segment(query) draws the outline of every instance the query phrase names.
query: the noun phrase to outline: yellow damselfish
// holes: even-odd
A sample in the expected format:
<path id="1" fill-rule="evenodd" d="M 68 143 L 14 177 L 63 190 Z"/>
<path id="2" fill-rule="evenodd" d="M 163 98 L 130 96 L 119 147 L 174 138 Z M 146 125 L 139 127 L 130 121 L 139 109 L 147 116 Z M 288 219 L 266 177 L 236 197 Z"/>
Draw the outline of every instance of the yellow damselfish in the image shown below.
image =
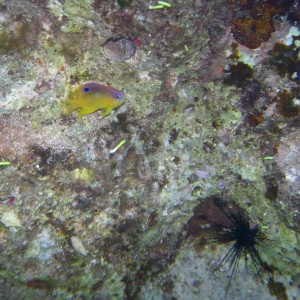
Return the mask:
<path id="1" fill-rule="evenodd" d="M 62 108 L 65 114 L 67 115 L 76 110 L 79 117 L 92 113 L 98 110 L 104 110 L 103 117 L 107 116 L 111 111 L 113 109 L 120 106 L 124 103 L 126 96 L 123 92 L 111 87 L 92 82 L 90 82 L 70 88 L 67 96 L 62 104 Z"/>

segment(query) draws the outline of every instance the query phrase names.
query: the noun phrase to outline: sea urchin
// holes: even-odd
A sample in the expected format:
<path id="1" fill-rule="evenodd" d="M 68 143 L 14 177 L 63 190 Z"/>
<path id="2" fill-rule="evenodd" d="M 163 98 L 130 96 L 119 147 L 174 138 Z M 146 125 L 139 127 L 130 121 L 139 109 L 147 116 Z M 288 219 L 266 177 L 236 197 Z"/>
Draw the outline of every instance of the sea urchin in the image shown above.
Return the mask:
<path id="1" fill-rule="evenodd" d="M 244 257 L 246 265 L 249 257 L 255 268 L 260 281 L 263 283 L 262 277 L 260 272 L 260 268 L 267 270 L 268 268 L 267 264 L 262 259 L 258 248 L 262 246 L 261 242 L 266 239 L 261 230 L 261 225 L 252 225 L 248 216 L 237 206 L 230 208 L 219 203 L 219 206 L 230 222 L 230 226 L 224 226 L 222 231 L 218 232 L 216 241 L 220 243 L 227 243 L 231 242 L 233 243 L 226 255 L 222 259 L 218 265 L 214 270 L 214 272 L 218 270 L 223 263 L 229 261 L 230 266 L 228 271 L 231 272 L 229 282 L 226 289 L 226 295 L 227 293 L 232 279 L 235 275 L 241 258 Z"/>
<path id="2" fill-rule="evenodd" d="M 232 243 L 231 247 L 212 272 L 214 274 L 225 262 L 229 262 L 229 268 L 230 278 L 226 290 L 226 295 L 229 289 L 231 281 L 235 276 L 241 259 L 245 259 L 246 267 L 250 257 L 250 260 L 253 264 L 260 281 L 263 282 L 260 270 L 271 271 L 270 267 L 265 263 L 261 256 L 261 250 L 265 240 L 267 240 L 266 236 L 261 232 L 262 225 L 254 225 L 250 220 L 249 216 L 243 209 L 233 202 L 229 205 L 226 201 L 217 196 L 212 196 L 201 200 L 199 204 L 194 209 L 194 214 L 185 225 L 183 230 L 178 239 L 178 248 L 185 241 L 192 236 L 198 239 L 197 245 L 199 249 L 207 243 Z"/>

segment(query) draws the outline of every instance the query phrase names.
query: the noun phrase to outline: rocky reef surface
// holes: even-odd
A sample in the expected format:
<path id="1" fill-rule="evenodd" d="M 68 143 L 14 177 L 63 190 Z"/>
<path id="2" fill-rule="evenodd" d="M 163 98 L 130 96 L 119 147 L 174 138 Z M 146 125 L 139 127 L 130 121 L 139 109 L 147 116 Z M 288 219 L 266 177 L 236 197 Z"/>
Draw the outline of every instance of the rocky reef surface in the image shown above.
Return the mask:
<path id="1" fill-rule="evenodd" d="M 177 0 L 167 2 L 134 0 L 103 1 L 99 0 L 0 0 L 0 299 L 147 299 L 224 299 L 226 293 L 229 299 L 297 299 L 299 294 L 300 177 L 300 60 L 300 8 L 297 1 Z M 216 243 L 209 225 L 191 223 L 196 207 L 211 197 L 218 197 L 238 206 L 246 212 L 253 224 L 260 224 L 265 238 L 262 242 L 260 253 L 266 268 L 260 267 L 261 281 L 250 258 L 241 256 L 233 274 L 228 260 L 215 269 L 231 247 L 228 243 Z M 85 82 L 95 82 L 115 87 L 127 94 L 126 102 L 103 119 L 99 111 L 78 119 L 76 112 L 65 117 L 59 107 L 71 87 Z M 187 223 L 195 234 L 186 236 Z M 114 149 L 124 139 L 126 144 Z"/>

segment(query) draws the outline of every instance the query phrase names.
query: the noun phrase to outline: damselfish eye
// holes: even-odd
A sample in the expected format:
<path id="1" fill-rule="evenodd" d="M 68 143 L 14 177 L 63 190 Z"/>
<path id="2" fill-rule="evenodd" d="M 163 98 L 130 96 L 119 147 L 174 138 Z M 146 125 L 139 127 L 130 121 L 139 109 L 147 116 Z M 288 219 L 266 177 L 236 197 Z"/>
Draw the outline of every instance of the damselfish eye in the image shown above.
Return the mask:
<path id="1" fill-rule="evenodd" d="M 89 87 L 85 87 L 84 89 L 83 87 L 83 92 L 87 92 L 86 93 L 90 91 L 90 88 Z"/>
<path id="2" fill-rule="evenodd" d="M 119 101 L 123 98 L 119 95 L 116 95 L 114 96 L 115 100 Z"/>

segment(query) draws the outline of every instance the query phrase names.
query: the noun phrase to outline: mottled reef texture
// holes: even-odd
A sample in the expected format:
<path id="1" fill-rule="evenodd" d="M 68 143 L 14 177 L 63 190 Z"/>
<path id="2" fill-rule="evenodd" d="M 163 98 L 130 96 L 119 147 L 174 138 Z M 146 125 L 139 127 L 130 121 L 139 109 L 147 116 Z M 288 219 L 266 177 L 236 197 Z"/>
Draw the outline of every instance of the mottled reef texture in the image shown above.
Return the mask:
<path id="1" fill-rule="evenodd" d="M 156 1 L 46 0 L 0 0 L 0 162 L 11 162 L 10 166 L 0 165 L 0 299 L 223 299 L 230 275 L 229 264 L 225 262 L 218 271 L 212 272 L 231 246 L 214 242 L 212 226 L 192 221 L 195 207 L 213 196 L 228 200 L 245 210 L 254 224 L 261 224 L 265 239 L 261 252 L 269 272 L 262 272 L 263 285 L 257 277 L 255 267 L 249 262 L 247 270 L 242 256 L 227 295 L 228 299 L 299 299 L 299 271 L 300 197 L 300 88 L 300 53 L 299 8 L 297 1 L 179 0 L 170 1 L 173 7 L 154 10 L 148 9 Z M 67 117 L 62 115 L 60 105 L 70 86 L 93 81 L 121 89 L 128 97 L 125 104 L 103 119 L 100 112 L 79 118 L 74 113 Z M 127 142 L 113 154 L 109 152 L 124 138 Z M 196 234 L 188 235 L 187 228 Z"/>

